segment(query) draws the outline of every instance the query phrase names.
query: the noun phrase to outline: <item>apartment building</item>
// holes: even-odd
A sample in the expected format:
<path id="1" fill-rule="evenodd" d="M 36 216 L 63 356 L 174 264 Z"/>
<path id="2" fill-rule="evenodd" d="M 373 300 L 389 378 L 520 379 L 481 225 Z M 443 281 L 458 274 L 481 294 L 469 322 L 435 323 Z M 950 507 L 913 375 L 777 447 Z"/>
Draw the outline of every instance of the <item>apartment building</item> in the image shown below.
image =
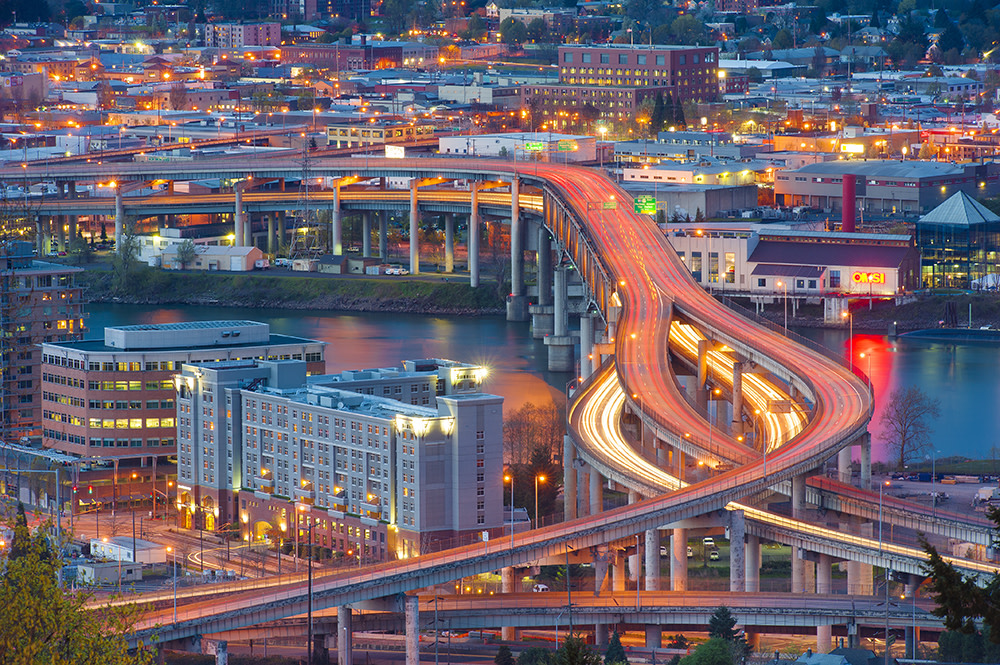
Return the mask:
<path id="1" fill-rule="evenodd" d="M 480 393 L 486 369 L 445 359 L 405 361 L 401 370 L 381 368 L 308 378 L 302 361 L 243 361 L 183 366 L 177 379 L 178 457 L 178 507 L 182 524 L 212 528 L 225 523 L 239 524 L 243 537 L 251 542 L 279 538 L 307 542 L 308 520 L 313 519 L 313 543 L 334 551 L 351 552 L 367 560 L 414 556 L 430 542 L 502 526 L 502 397 Z"/>
<path id="2" fill-rule="evenodd" d="M 561 45 L 558 51 L 559 83 L 552 85 L 525 85 L 522 89 L 522 107 L 537 109 L 540 116 L 533 119 L 535 126 L 552 122 L 557 129 L 580 123 L 579 113 L 584 106 L 594 106 L 602 119 L 611 122 L 631 121 L 643 99 L 660 94 L 671 97 L 675 102 L 715 100 L 719 93 L 718 74 L 718 48 L 712 47 L 612 44 L 595 46 Z"/>
<path id="3" fill-rule="evenodd" d="M 209 23 L 205 25 L 205 43 L 208 48 L 238 49 L 248 46 L 281 46 L 281 27 L 279 22 L 265 22 L 263 23 Z"/>
<path id="4" fill-rule="evenodd" d="M 321 374 L 325 369 L 325 342 L 271 333 L 268 325 L 250 321 L 206 321 L 162 324 L 147 324 L 105 328 L 103 339 L 44 343 L 41 350 L 42 443 L 44 447 L 83 457 L 137 457 L 147 455 L 162 457 L 176 453 L 175 389 L 173 377 L 184 363 L 209 363 L 228 360 L 273 359 L 303 360 L 307 372 Z"/>
<path id="5" fill-rule="evenodd" d="M 40 398 L 41 354 L 37 348 L 38 344 L 64 342 L 79 339 L 85 330 L 82 291 L 75 283 L 75 276 L 81 269 L 34 259 L 32 243 L 8 242 L 0 245 L 0 440 L 16 441 L 24 437 L 34 438 L 42 435 L 43 410 Z"/>

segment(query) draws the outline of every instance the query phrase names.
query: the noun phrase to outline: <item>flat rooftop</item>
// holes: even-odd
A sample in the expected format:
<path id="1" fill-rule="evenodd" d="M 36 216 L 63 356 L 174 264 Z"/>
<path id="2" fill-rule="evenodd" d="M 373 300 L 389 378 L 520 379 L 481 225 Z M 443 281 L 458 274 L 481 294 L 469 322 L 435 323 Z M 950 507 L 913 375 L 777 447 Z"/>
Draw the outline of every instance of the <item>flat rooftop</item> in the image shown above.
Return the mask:
<path id="1" fill-rule="evenodd" d="M 185 345 L 166 347 L 158 349 L 135 349 L 136 351 L 157 352 L 164 352 L 175 351 L 179 352 L 225 348 L 243 348 L 258 347 L 265 344 L 270 346 L 291 345 L 299 345 L 309 343 L 326 345 L 326 342 L 286 335 L 272 333 L 262 342 L 243 340 L 231 340 L 225 344 L 217 344 Z M 69 342 L 51 343 L 42 344 L 48 349 L 72 350 L 91 353 L 106 352 L 110 353 L 123 351 L 123 349 L 106 345 L 104 339 L 92 339 Z"/>

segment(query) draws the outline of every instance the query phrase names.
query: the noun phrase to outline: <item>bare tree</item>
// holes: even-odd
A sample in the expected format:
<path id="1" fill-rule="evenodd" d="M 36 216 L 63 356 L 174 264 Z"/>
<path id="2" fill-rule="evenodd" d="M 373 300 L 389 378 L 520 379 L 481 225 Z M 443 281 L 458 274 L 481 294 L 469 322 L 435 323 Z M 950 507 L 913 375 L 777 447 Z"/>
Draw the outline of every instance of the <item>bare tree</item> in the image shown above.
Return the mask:
<path id="1" fill-rule="evenodd" d="M 564 417 L 553 403 L 542 406 L 537 406 L 529 402 L 518 409 L 507 414 L 504 420 L 504 462 L 513 465 L 523 465 L 529 463 L 533 453 L 538 450 L 548 459 L 555 459 L 561 456 L 563 436 L 565 432 Z"/>
<path id="2" fill-rule="evenodd" d="M 906 463 L 914 459 L 930 446 L 929 436 L 931 431 L 930 421 L 939 417 L 940 413 L 939 401 L 930 397 L 916 386 L 897 388 L 891 392 L 888 404 L 880 419 L 884 429 L 882 439 L 897 458 L 898 468 L 902 469 Z"/>
<path id="3" fill-rule="evenodd" d="M 176 80 L 171 86 L 168 93 L 168 99 L 171 109 L 176 110 L 183 110 L 187 107 L 188 97 L 186 86 L 182 81 Z"/>

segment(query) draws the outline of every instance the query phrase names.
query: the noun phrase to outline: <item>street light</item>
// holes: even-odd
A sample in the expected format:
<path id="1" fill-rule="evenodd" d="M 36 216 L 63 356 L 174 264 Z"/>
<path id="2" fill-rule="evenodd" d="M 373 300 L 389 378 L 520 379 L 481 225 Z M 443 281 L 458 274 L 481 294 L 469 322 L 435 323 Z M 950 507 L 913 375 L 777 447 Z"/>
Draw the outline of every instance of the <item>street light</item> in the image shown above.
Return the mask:
<path id="1" fill-rule="evenodd" d="M 848 311 L 842 312 L 841 316 L 848 319 L 849 323 L 849 357 L 851 360 L 851 366 L 853 367 L 853 316 L 848 308 Z"/>
<path id="2" fill-rule="evenodd" d="M 870 351 L 866 353 L 864 351 L 858 355 L 861 359 L 867 358 L 867 368 L 866 377 L 867 383 L 870 389 L 872 384 L 871 375 L 871 357 L 872 353 Z"/>
<path id="3" fill-rule="evenodd" d="M 534 478 L 534 485 L 535 513 L 535 521 L 534 528 L 539 528 L 538 515 L 538 486 L 539 482 L 545 483 L 546 479 L 546 476 L 540 474 L 536 474 Z"/>
<path id="4" fill-rule="evenodd" d="M 881 482 L 879 486 L 879 552 L 881 557 L 883 547 L 883 488 L 889 486 L 890 481 Z"/>
<path id="5" fill-rule="evenodd" d="M 510 474 L 505 474 L 504 478 L 504 482 L 510 482 L 511 488 L 510 515 L 510 546 L 513 551 L 514 544 L 514 474 L 512 470 Z"/>
<path id="6" fill-rule="evenodd" d="M 787 337 L 788 329 L 787 302 L 787 282 L 785 282 L 780 280 L 776 282 L 776 286 L 784 288 L 784 324 L 785 334 Z"/>
<path id="7" fill-rule="evenodd" d="M 608 130 L 606 126 L 601 125 L 598 130 L 601 136 L 602 143 L 604 141 Z M 599 168 L 603 171 L 603 151 L 599 146 L 598 150 L 599 156 Z"/>

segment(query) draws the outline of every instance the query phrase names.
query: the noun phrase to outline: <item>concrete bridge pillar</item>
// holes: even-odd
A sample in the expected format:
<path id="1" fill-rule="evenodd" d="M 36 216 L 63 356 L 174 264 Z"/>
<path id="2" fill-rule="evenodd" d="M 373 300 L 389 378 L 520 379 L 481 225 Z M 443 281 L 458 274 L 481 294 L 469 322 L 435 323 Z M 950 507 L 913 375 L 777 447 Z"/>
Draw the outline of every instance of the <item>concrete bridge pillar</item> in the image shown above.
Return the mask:
<path id="1" fill-rule="evenodd" d="M 554 272 L 554 303 L 553 334 L 545 338 L 548 356 L 548 371 L 571 371 L 575 369 L 575 365 L 573 355 L 575 343 L 572 337 L 568 333 L 568 280 L 566 268 L 558 267 Z"/>
<path id="2" fill-rule="evenodd" d="M 629 579 L 637 584 L 638 588 L 642 560 L 639 545 L 639 538 L 636 538 L 636 548 L 634 553 L 628 557 Z M 635 504 L 643 499 L 635 490 L 628 490 L 628 504 Z"/>
<path id="3" fill-rule="evenodd" d="M 761 548 L 758 536 L 748 534 L 746 537 L 745 548 L 745 560 L 744 564 L 745 574 L 745 591 L 749 593 L 755 593 L 760 591 Z"/>
<path id="4" fill-rule="evenodd" d="M 578 517 L 584 517 L 590 515 L 589 488 L 589 467 L 582 463 L 577 470 L 578 506 Z"/>
<path id="5" fill-rule="evenodd" d="M 78 226 L 78 215 L 70 215 L 67 217 L 68 223 L 68 242 L 70 247 L 77 238 L 79 233 Z"/>
<path id="6" fill-rule="evenodd" d="M 116 251 L 121 245 L 121 239 L 124 231 L 125 217 L 122 189 L 120 182 L 115 188 L 115 225 L 114 236 Z"/>
<path id="7" fill-rule="evenodd" d="M 508 594 L 514 593 L 520 590 L 515 589 L 516 572 L 513 567 L 506 567 L 501 570 L 501 593 Z M 504 641 L 516 641 L 518 630 L 512 626 L 503 626 L 501 629 L 501 639 Z"/>
<path id="8" fill-rule="evenodd" d="M 267 241 L 266 245 L 267 249 L 267 253 L 272 255 L 276 253 L 277 249 L 275 222 L 275 216 L 272 214 L 265 216 L 267 227 Z"/>
<path id="9" fill-rule="evenodd" d="M 660 586 L 660 535 L 658 529 L 650 529 L 645 531 L 644 538 L 645 591 L 658 591 Z"/>
<path id="10" fill-rule="evenodd" d="M 35 216 L 35 245 L 36 251 L 39 257 L 42 257 L 46 255 L 45 248 L 45 238 L 44 225 L 41 216 Z"/>
<path id="11" fill-rule="evenodd" d="M 445 236 L 445 259 L 444 273 L 454 273 L 454 243 L 455 215 L 451 213 L 444 214 Z"/>
<path id="12" fill-rule="evenodd" d="M 904 593 L 906 597 L 911 599 L 915 598 L 917 590 L 921 581 L 921 576 L 913 574 L 908 574 L 904 588 Z"/>
<path id="13" fill-rule="evenodd" d="M 805 592 L 805 561 L 801 555 L 799 542 L 793 542 L 791 549 L 791 592 L 800 594 Z"/>
<path id="14" fill-rule="evenodd" d="M 792 515 L 794 519 L 803 519 L 805 511 L 805 498 L 806 474 L 800 474 L 793 477 L 791 481 L 792 489 L 791 501 Z"/>
<path id="15" fill-rule="evenodd" d="M 816 566 L 816 594 L 832 594 L 832 559 L 830 555 L 824 554 L 819 554 Z"/>
<path id="16" fill-rule="evenodd" d="M 626 577 L 626 558 L 621 550 L 616 550 L 613 556 L 612 567 L 612 590 L 615 592 L 622 592 L 627 590 Z M 629 559 L 633 558 L 630 555 Z"/>
<path id="17" fill-rule="evenodd" d="M 821 625 L 816 627 L 816 647 L 817 653 L 821 654 L 829 652 L 831 648 L 832 638 L 832 625 Z"/>
<path id="18" fill-rule="evenodd" d="M 606 624 L 595 624 L 594 644 L 597 649 L 601 650 L 605 649 L 608 645 L 609 636 L 608 627 Z"/>
<path id="19" fill-rule="evenodd" d="M 572 439 L 569 435 L 564 435 L 563 446 L 563 457 L 564 481 L 563 491 L 564 501 L 564 520 L 571 520 L 576 519 L 577 515 L 577 504 L 578 500 L 577 483 L 577 470 L 575 466 L 576 451 Z"/>
<path id="20" fill-rule="evenodd" d="M 589 482 L 589 496 L 590 502 L 589 515 L 593 516 L 599 514 L 603 509 L 603 479 L 600 473 L 591 466 L 589 472 L 590 477 Z"/>
<path id="21" fill-rule="evenodd" d="M 228 644 L 226 640 L 221 640 L 215 643 L 215 661 L 216 665 L 228 665 Z"/>
<path id="22" fill-rule="evenodd" d="M 841 483 L 850 484 L 852 479 L 852 470 L 851 465 L 852 461 L 851 452 L 851 446 L 847 446 L 839 451 L 837 457 L 838 475 L 838 479 Z"/>
<path id="23" fill-rule="evenodd" d="M 704 339 L 698 340 L 698 371 L 696 387 L 696 401 L 699 407 L 703 408 L 707 408 L 708 396 L 707 392 L 708 371 L 707 354 L 710 346 L 710 342 Z"/>
<path id="24" fill-rule="evenodd" d="M 331 215 L 330 228 L 330 252 L 334 255 L 343 255 L 343 237 L 342 220 L 340 204 L 340 187 L 334 187 L 333 194 L 333 201 L 330 211 Z"/>
<path id="25" fill-rule="evenodd" d="M 511 215 L 510 238 L 511 262 L 511 292 L 507 304 L 507 321 L 528 321 L 528 308 L 524 282 L 524 230 L 519 208 L 519 181 L 516 177 L 511 180 Z"/>
<path id="26" fill-rule="evenodd" d="M 645 637 L 644 646 L 648 649 L 657 649 L 662 647 L 662 630 L 661 626 L 654 624 L 645 624 Z"/>
<path id="27" fill-rule="evenodd" d="M 871 489 L 871 458 L 872 448 L 870 434 L 865 434 L 861 443 L 860 470 L 860 476 L 861 488 L 866 489 Z"/>
<path id="28" fill-rule="evenodd" d="M 594 315 L 588 312 L 581 315 L 580 320 L 580 371 L 579 376 L 584 380 L 588 378 L 594 371 L 595 366 L 593 358 L 594 322 Z"/>
<path id="29" fill-rule="evenodd" d="M 239 247 L 245 246 L 244 234 L 245 230 L 244 221 L 244 216 L 241 183 L 237 183 L 234 187 L 234 196 L 235 200 L 234 207 L 234 246 Z"/>
<path id="30" fill-rule="evenodd" d="M 740 510 L 729 511 L 730 525 L 730 591 L 735 592 L 745 591 L 746 583 L 745 554 L 745 541 L 746 527 L 744 511 Z"/>
<path id="31" fill-rule="evenodd" d="M 731 431 L 733 436 L 737 436 L 743 434 L 743 422 L 742 415 L 743 405 L 742 382 L 742 374 L 744 366 L 744 362 L 735 362 L 733 366 L 733 379 L 732 416 Z"/>
<path id="32" fill-rule="evenodd" d="M 803 561 L 804 571 L 803 586 L 805 594 L 806 593 L 812 594 L 816 592 L 816 588 L 817 568 L 815 562 L 807 559 Z"/>
<path id="33" fill-rule="evenodd" d="M 362 256 L 366 258 L 371 256 L 372 248 L 371 236 L 372 234 L 372 217 L 374 213 L 370 211 L 365 211 L 362 215 Z"/>
<path id="34" fill-rule="evenodd" d="M 553 304 L 551 288 L 553 279 L 552 239 L 548 229 L 539 223 L 537 241 L 537 279 L 538 293 L 537 304 L 544 306 Z"/>
<path id="35" fill-rule="evenodd" d="M 378 212 L 379 218 L 379 258 L 384 262 L 388 260 L 388 250 L 387 246 L 388 230 L 388 225 L 389 211 L 383 210 Z"/>
<path id="36" fill-rule="evenodd" d="M 277 225 L 276 252 L 280 250 L 281 246 L 286 243 L 286 218 L 285 211 L 279 211 L 277 214 Z"/>
<path id="37" fill-rule="evenodd" d="M 337 661 L 338 665 L 353 665 L 353 660 L 352 637 L 353 633 L 352 620 L 352 609 L 348 606 L 342 606 L 337 608 Z"/>
<path id="38" fill-rule="evenodd" d="M 418 179 L 414 178 L 410 183 L 409 233 L 409 244 L 410 274 L 415 275 L 420 273 L 419 256 L 419 239 L 420 225 L 418 195 Z"/>
<path id="39" fill-rule="evenodd" d="M 66 231 L 67 217 L 62 215 L 55 218 L 56 220 L 56 234 L 58 251 L 65 252 L 67 247 Z"/>
<path id="40" fill-rule="evenodd" d="M 479 254 L 480 234 L 480 227 L 478 205 L 479 184 L 475 182 L 471 184 L 470 212 L 467 232 L 468 236 L 467 242 L 468 265 L 470 276 L 470 287 L 476 288 L 480 285 L 480 258 Z"/>
<path id="41" fill-rule="evenodd" d="M 419 618 L 418 597 L 407 595 L 404 600 L 405 616 L 405 665 L 419 665 Z"/>
<path id="42" fill-rule="evenodd" d="M 676 528 L 672 530 L 671 539 L 671 559 L 670 563 L 671 585 L 671 591 L 687 591 L 687 546 L 688 539 L 687 529 Z"/>
<path id="43" fill-rule="evenodd" d="M 597 596 L 603 591 L 608 591 L 608 575 L 612 562 L 612 556 L 607 545 L 599 545 L 592 548 L 593 562 L 593 567 L 595 576 L 594 583 L 594 595 Z"/>

